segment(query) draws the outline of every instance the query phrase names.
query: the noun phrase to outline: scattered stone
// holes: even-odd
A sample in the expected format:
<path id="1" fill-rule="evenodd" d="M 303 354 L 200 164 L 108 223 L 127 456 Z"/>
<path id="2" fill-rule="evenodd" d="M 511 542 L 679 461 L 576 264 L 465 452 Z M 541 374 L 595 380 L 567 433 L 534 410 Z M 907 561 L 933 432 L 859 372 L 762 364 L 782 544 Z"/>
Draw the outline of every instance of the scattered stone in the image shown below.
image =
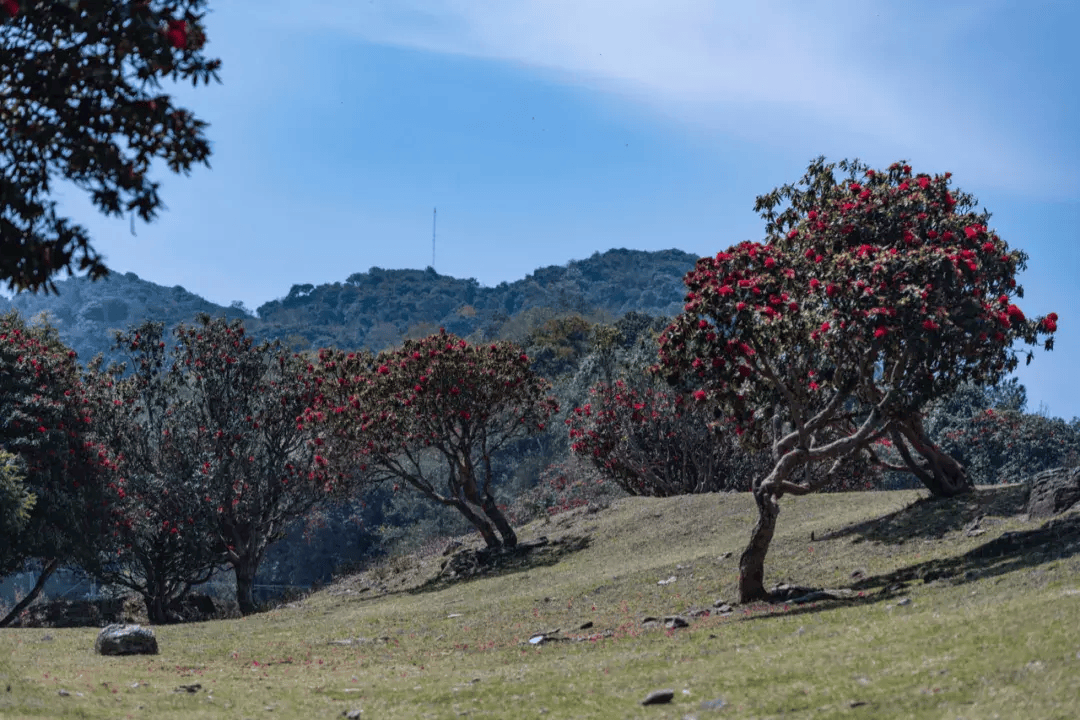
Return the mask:
<path id="1" fill-rule="evenodd" d="M 43 642 L 48 642 L 53 641 L 54 638 L 49 634 L 47 634 L 42 637 L 40 641 Z"/>
<path id="2" fill-rule="evenodd" d="M 690 616 L 696 618 L 707 617 L 711 615 L 711 610 L 707 609 L 695 609 L 689 613 Z"/>
<path id="3" fill-rule="evenodd" d="M 855 570 L 851 572 L 850 577 L 853 579 L 859 579 L 865 577 L 865 570 L 860 568 Z"/>
<path id="4" fill-rule="evenodd" d="M 912 602 L 911 601 L 910 597 L 905 597 L 901 599 L 897 602 L 898 607 L 899 606 L 904 606 L 908 605 Z"/>
<path id="5" fill-rule="evenodd" d="M 115 624 L 105 627 L 99 634 L 95 643 L 95 650 L 99 655 L 158 654 L 158 645 L 152 630 L 138 625 L 125 625 Z"/>
<path id="6" fill-rule="evenodd" d="M 199 691 L 202 686 L 198 682 L 193 684 L 185 685 L 178 686 L 173 692 L 185 692 L 193 694 Z"/>
<path id="7" fill-rule="evenodd" d="M 586 630 L 592 628 L 595 624 L 591 621 L 587 621 L 579 626 L 578 630 Z"/>
<path id="8" fill-rule="evenodd" d="M 720 614 L 724 615 L 733 613 L 733 609 L 731 605 L 718 600 L 714 605 L 714 606 Z"/>
<path id="9" fill-rule="evenodd" d="M 667 704 L 674 698 L 674 690 L 670 689 L 663 689 L 651 692 L 642 700 L 641 705 Z"/>
<path id="10" fill-rule="evenodd" d="M 447 616 L 448 619 L 452 619 L 462 617 L 462 613 L 452 613 Z"/>
<path id="11" fill-rule="evenodd" d="M 689 625 L 688 621 L 684 618 L 680 616 L 666 616 L 663 618 L 664 626 L 669 629 L 675 629 L 688 627 Z"/>
<path id="12" fill-rule="evenodd" d="M 1044 518 L 1059 514 L 1075 506 L 1080 500 L 1080 467 L 1067 468 L 1062 467 L 1043 471 L 1026 479 L 1027 493 L 1026 511 L 1031 518 Z"/>
<path id="13" fill-rule="evenodd" d="M 726 704 L 722 698 L 715 698 L 715 699 L 703 701 L 700 707 L 705 710 L 720 710 L 724 708 Z"/>
<path id="14" fill-rule="evenodd" d="M 68 691 L 64 689 L 61 689 L 57 691 L 58 696 L 64 697 L 68 697 L 72 694 Z"/>
<path id="15" fill-rule="evenodd" d="M 664 586 L 673 583 L 677 581 L 677 576 L 670 576 L 669 578 L 662 580 L 658 581 L 656 585 Z"/>
<path id="16" fill-rule="evenodd" d="M 546 632 L 536 633 L 529 638 L 528 643 L 534 645 L 539 645 L 555 641 L 566 640 L 566 638 L 553 637 L 560 632 L 560 629 L 556 629 Z"/>
<path id="17" fill-rule="evenodd" d="M 850 708 L 855 708 L 865 706 L 869 704 L 867 701 L 857 700 L 853 700 L 848 703 Z"/>
<path id="18" fill-rule="evenodd" d="M 642 627 L 649 628 L 658 626 L 660 621 L 657 617 L 647 616 L 641 620 Z"/>
<path id="19" fill-rule="evenodd" d="M 349 720 L 356 720 L 361 717 L 362 713 L 363 713 L 362 709 L 352 709 L 354 710 L 342 711 L 341 716 Z"/>
<path id="20" fill-rule="evenodd" d="M 730 559 L 733 555 L 732 551 L 728 551 L 719 556 L 718 560 L 723 560 Z"/>

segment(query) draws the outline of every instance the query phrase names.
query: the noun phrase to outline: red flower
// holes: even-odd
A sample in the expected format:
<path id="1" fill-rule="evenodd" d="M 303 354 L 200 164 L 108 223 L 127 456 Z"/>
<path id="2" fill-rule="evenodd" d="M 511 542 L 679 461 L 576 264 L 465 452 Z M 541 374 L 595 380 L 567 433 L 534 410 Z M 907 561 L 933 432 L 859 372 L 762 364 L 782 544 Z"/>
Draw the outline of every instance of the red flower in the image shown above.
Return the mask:
<path id="1" fill-rule="evenodd" d="M 742 302 L 737 302 L 736 307 L 737 311 L 741 311 L 746 308 L 746 303 Z"/>
<path id="2" fill-rule="evenodd" d="M 776 263 L 775 258 L 770 257 L 765 260 L 764 264 L 766 268 L 770 269 L 775 267 Z"/>
<path id="3" fill-rule="evenodd" d="M 811 278 L 810 283 L 809 281 L 811 291 L 816 291 L 818 287 L 819 287 L 821 283 L 819 279 L 815 278 Z"/>
<path id="4" fill-rule="evenodd" d="M 830 323 L 827 322 L 823 322 L 820 328 L 821 332 L 826 332 L 831 328 Z"/>
<path id="5" fill-rule="evenodd" d="M 879 327 L 874 332 L 874 338 L 879 339 L 885 337 L 888 333 L 887 328 Z"/>
<path id="6" fill-rule="evenodd" d="M 722 296 L 730 295 L 734 293 L 734 289 L 729 285 L 722 285 L 718 290 L 718 294 Z"/>
<path id="7" fill-rule="evenodd" d="M 384 375 L 389 373 L 390 371 L 389 367 L 386 365 L 380 365 L 378 369 L 377 370 L 378 374 Z"/>
<path id="8" fill-rule="evenodd" d="M 20 9 L 18 2 L 15 0 L 0 0 L 0 6 L 7 12 L 9 16 L 13 17 L 17 15 Z"/>
<path id="9" fill-rule="evenodd" d="M 171 45 L 177 49 L 183 49 L 187 47 L 188 43 L 188 29 L 186 21 L 180 20 L 170 20 L 165 35 Z"/>
<path id="10" fill-rule="evenodd" d="M 1021 321 L 1025 320 L 1025 316 L 1020 308 L 1014 304 L 1008 306 L 1007 313 L 1010 318 L 1016 320 Z"/>
<path id="11" fill-rule="evenodd" d="M 694 398 L 699 401 L 703 401 L 706 397 L 706 392 L 703 390 L 698 390 L 694 392 Z"/>
<path id="12" fill-rule="evenodd" d="M 922 189 L 926 189 L 930 183 L 929 178 L 925 177 L 926 176 L 922 176 L 917 179 L 918 186 Z"/>
<path id="13" fill-rule="evenodd" d="M 826 289 L 826 293 L 828 297 L 832 297 L 837 293 L 838 289 L 836 285 L 830 282 Z"/>
<path id="14" fill-rule="evenodd" d="M 1049 332 L 1055 332 L 1057 328 L 1057 321 L 1058 317 L 1056 313 L 1050 313 L 1040 322 L 1040 326 L 1045 330 Z"/>
<path id="15" fill-rule="evenodd" d="M 813 391 L 819 389 L 819 386 L 817 382 L 811 381 L 809 384 L 809 389 Z"/>
<path id="16" fill-rule="evenodd" d="M 923 328 L 929 331 L 939 330 L 938 324 L 930 319 L 926 319 L 922 324 Z"/>

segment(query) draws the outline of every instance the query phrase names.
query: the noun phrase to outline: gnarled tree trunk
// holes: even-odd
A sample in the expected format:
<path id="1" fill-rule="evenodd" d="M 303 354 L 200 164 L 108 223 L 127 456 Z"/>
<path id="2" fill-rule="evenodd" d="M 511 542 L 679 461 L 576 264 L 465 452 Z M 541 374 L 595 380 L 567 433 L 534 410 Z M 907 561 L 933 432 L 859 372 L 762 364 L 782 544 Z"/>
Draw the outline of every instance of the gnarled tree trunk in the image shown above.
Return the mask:
<path id="1" fill-rule="evenodd" d="M 463 500 L 457 499 L 451 501 L 449 504 L 454 507 L 465 516 L 468 521 L 480 532 L 488 548 L 501 548 L 503 544 L 491 523 L 483 517 L 476 513 L 468 503 Z"/>
<path id="2" fill-rule="evenodd" d="M 899 436 L 894 435 L 894 439 L 905 463 L 935 497 L 954 497 L 971 491 L 974 486 L 964 467 L 953 458 L 936 447 L 926 435 L 920 418 L 916 417 L 901 423 L 897 423 L 895 427 Z M 916 453 L 926 459 L 926 463 L 919 464 L 911 456 L 900 437 L 909 442 Z"/>
<path id="3" fill-rule="evenodd" d="M 503 547 L 512 548 L 517 546 L 517 539 L 516 534 L 508 520 L 498 507 L 493 497 L 489 494 L 485 493 L 481 507 L 485 514 L 495 526 L 502 538 Z"/>
<path id="4" fill-rule="evenodd" d="M 253 561 L 249 558 L 241 558 L 233 567 L 236 578 L 236 596 L 239 609 L 242 615 L 249 615 L 255 613 L 258 609 L 253 596 L 254 581 L 258 565 L 258 560 Z"/>
<path id="5" fill-rule="evenodd" d="M 15 605 L 9 613 L 0 620 L 0 627 L 7 627 L 18 617 L 20 613 L 34 601 L 39 595 L 43 589 L 47 581 L 59 565 L 59 560 L 54 558 L 47 561 L 46 562 L 39 577 L 34 586 L 22 600 Z"/>
<path id="6" fill-rule="evenodd" d="M 764 586 L 764 562 L 775 530 L 776 522 L 780 510 L 778 500 L 768 484 L 762 482 L 753 491 L 759 514 L 750 541 L 740 557 L 739 594 L 739 603 L 745 603 L 769 598 Z"/>

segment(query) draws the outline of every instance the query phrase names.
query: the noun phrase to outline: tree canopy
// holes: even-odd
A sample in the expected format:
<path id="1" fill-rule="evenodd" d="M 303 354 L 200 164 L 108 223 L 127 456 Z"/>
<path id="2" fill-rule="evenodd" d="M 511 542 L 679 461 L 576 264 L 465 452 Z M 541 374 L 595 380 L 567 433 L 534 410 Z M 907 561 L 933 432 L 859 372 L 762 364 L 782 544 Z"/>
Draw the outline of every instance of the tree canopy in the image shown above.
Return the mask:
<path id="1" fill-rule="evenodd" d="M 528 357 L 513 343 L 471 344 L 445 331 L 427 338 L 406 341 L 401 347 L 377 355 L 325 350 L 320 355 L 319 376 L 324 394 L 305 414 L 306 421 L 324 424 L 345 441 L 372 481 L 392 479 L 403 482 L 426 498 L 458 510 L 481 533 L 489 547 L 515 546 L 517 537 L 494 497 L 493 455 L 514 439 L 542 431 L 549 417 L 558 407 L 548 394 L 549 384 L 530 370 Z"/>
<path id="2" fill-rule="evenodd" d="M 0 251 L 0 278 L 12 289 L 53 290 L 51 278 L 61 270 L 85 270 L 94 278 L 108 273 L 102 257 L 92 246 L 89 231 L 59 214 L 55 197 L 58 182 L 70 184 L 89 194 L 94 205 L 105 215 L 151 221 L 163 205 L 158 182 L 152 179 L 159 160 L 174 173 L 186 173 L 196 164 L 208 164 L 210 145 L 204 134 L 206 124 L 162 91 L 162 80 L 201 82 L 217 79 L 221 61 L 205 57 L 204 0 L 124 0 L 117 2 L 37 2 L 6 0 L 0 4 Z"/>

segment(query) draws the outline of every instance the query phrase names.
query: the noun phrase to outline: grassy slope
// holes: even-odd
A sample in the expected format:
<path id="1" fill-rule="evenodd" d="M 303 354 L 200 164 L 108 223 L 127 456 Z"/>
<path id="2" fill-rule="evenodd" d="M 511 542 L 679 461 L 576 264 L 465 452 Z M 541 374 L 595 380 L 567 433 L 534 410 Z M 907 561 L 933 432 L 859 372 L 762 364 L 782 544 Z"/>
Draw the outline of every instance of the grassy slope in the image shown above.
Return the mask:
<path id="1" fill-rule="evenodd" d="M 298 604 L 245 619 L 156 628 L 162 654 L 154 657 L 103 658 L 91 652 L 96 630 L 0 630 L 0 717 L 331 718 L 359 708 L 365 717 L 615 718 L 750 717 L 1075 717 L 1080 710 L 1080 558 L 1080 514 L 1067 515 L 1047 526 L 1018 517 L 1021 490 L 1009 487 L 984 490 L 959 503 L 920 501 L 916 492 L 821 495 L 785 500 L 767 570 L 773 580 L 854 590 L 853 599 L 808 605 L 736 607 L 733 615 L 691 618 L 689 629 L 642 628 L 642 618 L 709 608 L 716 598 L 733 599 L 737 557 L 753 519 L 752 499 L 743 495 L 624 500 L 599 513 L 575 512 L 523 529 L 524 539 L 545 535 L 560 542 L 535 556 L 530 566 L 471 581 L 421 585 L 442 558 L 398 564 L 399 574 L 376 576 L 392 586 L 369 588 L 374 577 L 353 577 Z M 645 693 L 663 687 L 676 691 L 671 705 L 640 706 Z M 529 646 L 530 634 L 557 630 L 575 640 Z M 964 528 L 982 514 L 981 534 L 971 536 Z M 703 707 L 702 702 L 721 699 L 721 710 Z M 176 688 L 196 683 L 202 687 L 191 693 Z"/>

